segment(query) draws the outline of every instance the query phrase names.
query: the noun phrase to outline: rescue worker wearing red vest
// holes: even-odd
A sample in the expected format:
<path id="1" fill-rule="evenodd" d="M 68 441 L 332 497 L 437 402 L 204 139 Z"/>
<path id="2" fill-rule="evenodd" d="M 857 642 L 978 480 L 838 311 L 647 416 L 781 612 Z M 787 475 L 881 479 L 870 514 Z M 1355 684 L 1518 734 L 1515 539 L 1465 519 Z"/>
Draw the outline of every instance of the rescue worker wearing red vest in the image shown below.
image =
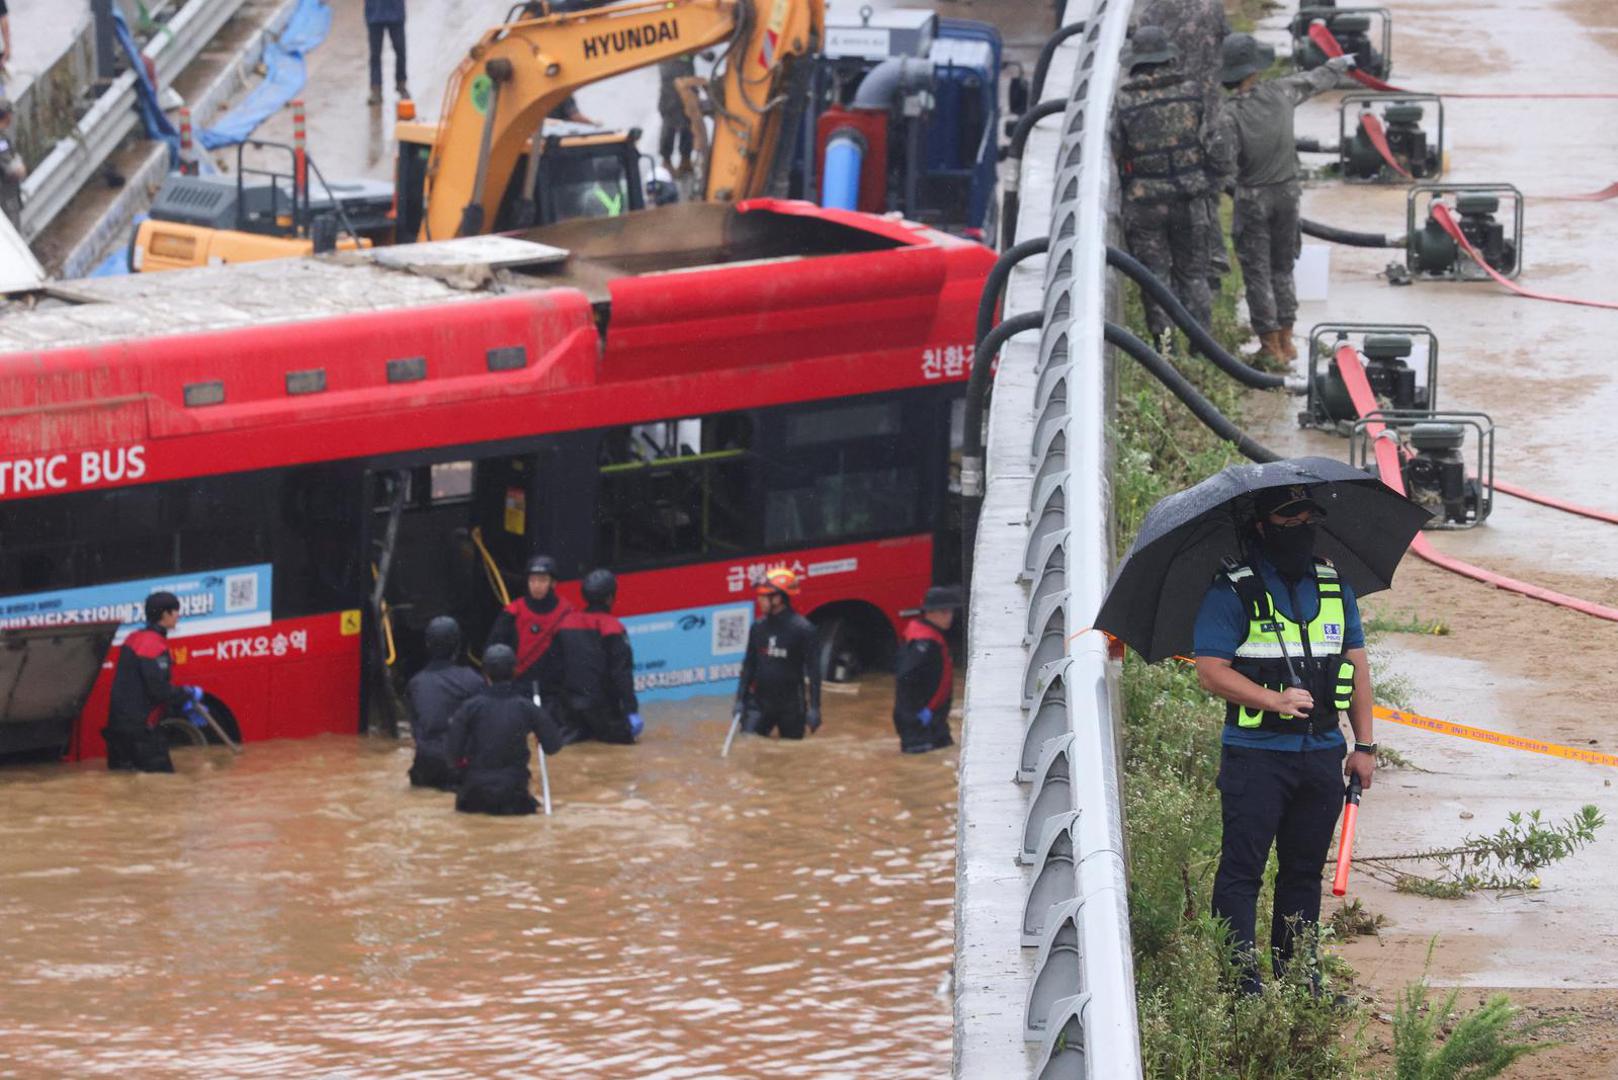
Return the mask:
<path id="1" fill-rule="evenodd" d="M 569 725 L 587 731 L 591 737 L 607 743 L 633 744 L 643 729 L 634 688 L 634 657 L 624 626 L 611 612 L 618 585 L 613 572 L 599 568 L 586 575 L 580 585 L 587 609 L 569 613 L 556 638 L 564 660 L 565 679 L 564 702 Z"/>
<path id="2" fill-rule="evenodd" d="M 817 634 L 813 624 L 793 609 L 790 599 L 801 592 L 796 573 L 787 567 L 769 570 L 756 589 L 760 617 L 751 626 L 738 684 L 736 707 L 741 716 L 741 730 L 764 737 L 778 729 L 783 739 L 801 739 L 820 728 L 821 673 L 817 659 Z"/>
<path id="3" fill-rule="evenodd" d="M 527 688 L 513 681 L 517 660 L 511 647 L 493 644 L 483 653 L 483 668 L 488 687 L 462 704 L 451 719 L 446 748 L 448 759 L 464 771 L 456 800 L 456 811 L 497 815 L 526 815 L 535 813 L 538 805 L 529 789 L 529 734 L 535 736 L 544 753 L 554 755 L 564 747 L 562 734 L 547 712 L 534 703 Z"/>
<path id="4" fill-rule="evenodd" d="M 893 720 L 902 753 L 915 754 L 948 747 L 952 742 L 948 721 L 952 700 L 954 672 L 952 658 L 945 636 L 952 626 L 962 603 L 959 589 L 935 586 L 927 590 L 918 617 L 911 620 L 904 629 L 895 673 L 896 678 Z"/>
<path id="5" fill-rule="evenodd" d="M 484 688 L 484 679 L 470 668 L 456 663 L 461 647 L 461 630 L 456 620 L 448 616 L 437 616 L 428 623 L 424 634 L 429 663 L 408 681 L 405 696 L 408 704 L 415 754 L 408 776 L 412 786 L 434 788 L 445 791 L 453 790 L 458 777 L 447 756 L 446 744 L 450 720 L 460 705 Z"/>
<path id="6" fill-rule="evenodd" d="M 1263 490 L 1256 496 L 1251 548 L 1245 562 L 1229 561 L 1207 592 L 1193 629 L 1197 676 L 1202 687 L 1227 702 L 1218 785 L 1223 817 L 1222 850 L 1211 897 L 1214 917 L 1228 921 L 1245 993 L 1259 993 L 1262 987 L 1255 941 L 1256 909 L 1272 845 L 1277 857 L 1270 949 L 1272 966 L 1279 976 L 1294 954 L 1297 934 L 1318 924 L 1324 864 L 1344 800 L 1344 774 L 1357 777 L 1363 789 L 1371 788 L 1377 746 L 1372 740 L 1372 680 L 1354 591 L 1327 560 L 1314 557 L 1318 523 L 1327 512 L 1303 485 Z M 1338 725 L 1345 711 L 1356 741 L 1350 753 Z"/>
<path id="7" fill-rule="evenodd" d="M 143 607 L 147 625 L 129 634 L 122 643 L 110 693 L 108 723 L 102 732 L 107 748 L 108 769 L 168 773 L 174 772 L 166 735 L 159 726 L 170 710 L 180 710 L 203 699 L 201 688 L 174 685 L 167 637 L 180 621 L 180 602 L 172 592 L 158 591 L 148 596 Z"/>
<path id="8" fill-rule="evenodd" d="M 525 595 L 510 602 L 494 621 L 485 646 L 504 645 L 512 648 L 516 656 L 516 672 L 514 682 L 531 694 L 538 693 L 543 707 L 554 708 L 553 718 L 562 723 L 561 710 L 565 679 L 565 667 L 561 650 L 556 647 L 556 636 L 573 607 L 555 592 L 557 569 L 556 561 L 548 555 L 538 554 L 531 558 L 527 567 L 527 590 Z M 564 740 L 569 743 L 587 737 L 585 730 L 568 727 L 564 731 Z"/>

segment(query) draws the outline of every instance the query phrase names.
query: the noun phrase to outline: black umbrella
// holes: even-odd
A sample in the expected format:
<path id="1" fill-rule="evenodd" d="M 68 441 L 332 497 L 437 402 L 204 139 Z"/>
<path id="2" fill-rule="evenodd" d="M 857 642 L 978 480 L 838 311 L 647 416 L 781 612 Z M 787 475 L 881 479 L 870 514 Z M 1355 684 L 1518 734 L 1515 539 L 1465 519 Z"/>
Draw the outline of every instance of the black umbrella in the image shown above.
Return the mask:
<path id="1" fill-rule="evenodd" d="M 1306 457 L 1229 467 L 1193 487 L 1162 499 L 1149 511 L 1132 548 L 1119 568 L 1094 624 L 1127 644 L 1150 662 L 1192 651 L 1194 621 L 1204 596 L 1226 556 L 1244 559 L 1248 524 L 1253 518 L 1253 494 L 1264 489 L 1302 484 L 1311 487 L 1310 495 L 1328 511 L 1320 526 L 1317 554 L 1331 559 L 1340 575 L 1360 596 L 1390 587 L 1396 564 L 1430 514 L 1364 471 L 1328 457 Z"/>

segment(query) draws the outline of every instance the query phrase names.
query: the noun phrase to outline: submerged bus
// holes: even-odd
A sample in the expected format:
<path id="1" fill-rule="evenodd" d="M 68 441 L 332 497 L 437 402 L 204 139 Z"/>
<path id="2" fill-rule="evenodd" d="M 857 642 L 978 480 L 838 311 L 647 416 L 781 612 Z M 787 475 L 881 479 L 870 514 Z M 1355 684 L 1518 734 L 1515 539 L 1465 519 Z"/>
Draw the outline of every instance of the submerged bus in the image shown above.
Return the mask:
<path id="1" fill-rule="evenodd" d="M 0 313 L 0 678 L 34 704 L 0 716 L 0 753 L 33 749 L 96 757 L 118 640 L 137 624 L 144 595 L 161 587 L 181 596 L 183 619 L 172 643 L 178 682 L 202 685 L 225 728 L 247 741 L 359 730 L 388 719 L 397 688 L 423 661 L 422 628 L 436 614 L 456 615 L 475 648 L 535 550 L 558 558 L 567 595 L 587 569 L 606 565 L 620 574 L 619 607 L 636 650 L 638 686 L 650 700 L 732 691 L 744 647 L 755 581 L 769 568 L 787 564 L 807 578 L 799 607 L 820 626 L 823 662 L 836 669 L 882 664 L 892 650 L 898 612 L 958 571 L 954 463 L 977 296 L 993 255 L 979 245 L 898 220 L 765 199 L 733 206 L 692 204 L 502 236 L 155 275 L 60 283 Z"/>

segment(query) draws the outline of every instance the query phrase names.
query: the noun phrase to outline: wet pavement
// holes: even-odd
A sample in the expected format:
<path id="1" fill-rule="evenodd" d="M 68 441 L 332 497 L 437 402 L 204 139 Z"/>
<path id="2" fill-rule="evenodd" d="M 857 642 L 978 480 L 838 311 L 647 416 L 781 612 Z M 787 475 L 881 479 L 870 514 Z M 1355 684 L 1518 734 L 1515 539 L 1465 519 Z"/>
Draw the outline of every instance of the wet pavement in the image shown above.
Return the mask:
<path id="1" fill-rule="evenodd" d="M 0 769 L 0 815 L 8 829 L 0 857 L 0 916 L 8 928 L 7 963 L 0 972 L 0 1074 L 33 1075 L 728 1077 L 939 1077 L 949 1067 L 956 752 L 900 756 L 890 725 L 891 679 L 873 678 L 844 693 L 826 693 L 826 727 L 803 744 L 744 737 L 720 760 L 729 710 L 717 699 L 646 708 L 649 729 L 638 747 L 575 746 L 550 760 L 556 816 L 500 819 L 453 813 L 451 796 L 406 787 L 410 750 L 387 740 L 335 736 L 251 745 L 239 759 L 221 750 L 177 750 L 178 776 L 111 775 L 92 764 Z"/>

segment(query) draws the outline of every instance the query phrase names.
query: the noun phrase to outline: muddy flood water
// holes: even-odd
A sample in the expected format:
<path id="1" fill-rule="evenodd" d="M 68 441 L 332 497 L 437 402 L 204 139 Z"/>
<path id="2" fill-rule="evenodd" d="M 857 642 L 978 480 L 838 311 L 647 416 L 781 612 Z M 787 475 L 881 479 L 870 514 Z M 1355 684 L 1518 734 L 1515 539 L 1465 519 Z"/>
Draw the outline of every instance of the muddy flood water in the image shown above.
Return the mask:
<path id="1" fill-rule="evenodd" d="M 826 692 L 826 727 L 802 745 L 740 736 L 727 761 L 718 758 L 729 715 L 721 698 L 647 708 L 648 729 L 639 747 L 573 746 L 550 761 L 556 816 L 503 820 L 453 813 L 451 796 L 408 789 L 409 748 L 384 739 L 336 737 L 254 744 L 234 761 L 224 749 L 176 750 L 177 776 L 110 775 L 96 764 L 0 768 L 0 921 L 7 939 L 0 974 L 0 1075 L 551 1077 L 939 1077 L 949 1070 L 956 751 L 901 757 L 888 718 L 892 680 L 874 677 L 852 694 Z"/>

